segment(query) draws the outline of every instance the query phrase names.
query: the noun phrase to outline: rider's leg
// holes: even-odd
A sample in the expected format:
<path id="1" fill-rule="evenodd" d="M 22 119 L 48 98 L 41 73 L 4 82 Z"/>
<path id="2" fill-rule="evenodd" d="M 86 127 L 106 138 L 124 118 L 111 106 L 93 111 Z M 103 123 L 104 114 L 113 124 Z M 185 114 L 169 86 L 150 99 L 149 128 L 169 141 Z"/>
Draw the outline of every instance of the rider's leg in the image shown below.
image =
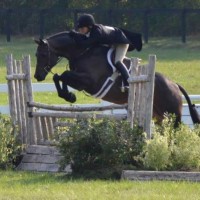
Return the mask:
<path id="1" fill-rule="evenodd" d="M 121 73 L 123 81 L 125 87 L 128 87 L 129 85 L 128 81 L 127 81 L 129 77 L 129 73 L 126 67 L 123 63 L 123 60 L 125 56 L 129 46 L 129 44 L 120 44 L 116 45 L 115 61 L 115 65 L 118 71 Z"/>

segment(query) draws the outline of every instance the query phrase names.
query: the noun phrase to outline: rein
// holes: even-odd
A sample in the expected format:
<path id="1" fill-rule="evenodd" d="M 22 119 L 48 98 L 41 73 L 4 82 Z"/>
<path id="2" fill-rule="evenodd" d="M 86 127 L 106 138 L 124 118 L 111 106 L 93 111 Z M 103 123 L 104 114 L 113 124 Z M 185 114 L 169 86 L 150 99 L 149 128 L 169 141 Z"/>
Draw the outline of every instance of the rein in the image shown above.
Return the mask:
<path id="1" fill-rule="evenodd" d="M 72 58 L 67 59 L 69 60 L 69 63 L 74 63 L 76 61 L 82 56 L 90 50 L 92 48 L 88 48 L 84 49 L 81 53 L 76 56 Z"/>
<path id="2" fill-rule="evenodd" d="M 44 70 L 48 73 L 50 72 L 51 74 L 55 75 L 54 71 L 53 73 L 51 69 L 49 59 L 50 61 L 50 54 L 48 60 L 48 64 L 45 68 L 44 66 Z M 59 57 L 58 61 L 55 63 L 58 64 L 62 59 L 62 57 Z"/>

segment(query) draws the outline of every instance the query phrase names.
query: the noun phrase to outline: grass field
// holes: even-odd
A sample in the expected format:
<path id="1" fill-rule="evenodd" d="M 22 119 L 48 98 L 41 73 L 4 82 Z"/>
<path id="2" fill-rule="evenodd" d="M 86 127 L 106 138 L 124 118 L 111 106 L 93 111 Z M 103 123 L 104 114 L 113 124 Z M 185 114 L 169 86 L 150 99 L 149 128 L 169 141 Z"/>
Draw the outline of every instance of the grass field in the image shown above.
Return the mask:
<path id="1" fill-rule="evenodd" d="M 165 75 L 174 81 L 180 84 L 187 90 L 189 94 L 200 94 L 200 55 L 199 57 L 200 45 L 199 38 L 188 38 L 188 42 L 185 44 L 181 43 L 179 38 L 166 39 L 164 38 L 158 38 L 150 40 L 149 44 L 145 44 L 141 52 L 135 52 L 128 53 L 128 56 L 133 56 L 142 58 L 144 63 L 146 62 L 149 54 L 156 54 L 157 60 L 156 71 L 163 73 Z M 16 59 L 21 59 L 22 55 L 31 54 L 32 74 L 34 74 L 34 69 L 36 61 L 35 56 L 36 46 L 31 37 L 22 38 L 18 37 L 17 38 L 13 38 L 11 43 L 7 43 L 4 38 L 0 37 L 0 83 L 6 83 L 5 77 L 6 73 L 5 60 L 5 55 L 12 53 Z M 36 99 L 38 99 L 42 102 L 47 103 L 51 103 L 64 104 L 67 102 L 57 97 L 56 93 L 47 93 L 43 99 L 44 94 L 36 95 Z M 82 93 L 78 93 L 78 103 L 96 103 L 99 101 L 92 98 L 89 98 Z M 57 73 L 61 73 L 65 70 L 67 65 L 67 62 L 64 58 L 53 71 Z M 0 104 L 7 104 L 7 98 L 6 94 L 1 94 Z M 52 74 L 49 74 L 44 82 L 52 82 Z M 35 82 L 34 77 L 31 81 Z"/>
<path id="2" fill-rule="evenodd" d="M 28 200 L 57 200 L 61 199 L 68 200 L 94 200 L 92 199 L 99 200 L 155 200 L 167 199 L 178 200 L 200 200 L 200 183 L 182 182 L 158 181 L 148 181 L 144 182 L 136 181 L 114 181 L 110 180 L 106 181 L 102 180 L 93 180 L 73 179 L 62 174 L 33 173 L 23 172 L 0 171 L 0 200 Z"/>

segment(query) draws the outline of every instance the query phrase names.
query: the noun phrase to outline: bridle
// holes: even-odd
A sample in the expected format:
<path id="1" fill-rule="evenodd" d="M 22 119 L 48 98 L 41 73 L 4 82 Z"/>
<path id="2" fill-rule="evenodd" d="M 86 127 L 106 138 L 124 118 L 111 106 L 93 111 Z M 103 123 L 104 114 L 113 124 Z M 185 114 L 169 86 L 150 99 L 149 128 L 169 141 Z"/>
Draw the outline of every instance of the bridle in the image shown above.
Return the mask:
<path id="1" fill-rule="evenodd" d="M 44 71 L 48 73 L 50 72 L 51 74 L 55 75 L 55 73 L 53 73 L 51 69 L 52 69 L 50 61 L 51 53 L 52 52 L 56 54 L 55 50 L 50 47 L 48 40 L 44 39 L 43 42 L 47 45 L 48 51 L 48 65 L 44 67 Z M 87 48 L 85 49 L 79 54 L 73 58 L 70 58 L 68 59 L 71 64 L 73 62 L 74 63 L 78 58 L 82 56 L 90 50 L 92 48 Z M 55 65 L 59 63 L 62 59 L 64 57 L 58 56 L 57 55 L 58 59 L 55 64 Z"/>
<path id="2" fill-rule="evenodd" d="M 50 61 L 51 53 L 52 49 L 51 51 L 49 44 L 47 40 L 43 40 L 44 43 L 47 44 L 48 50 L 48 65 L 44 67 L 44 71 L 48 73 L 50 72 L 51 74 L 55 75 L 55 73 L 53 73 L 51 69 L 52 69 Z M 59 63 L 62 59 L 62 57 L 60 56 L 58 56 L 58 60 L 56 61 L 55 65 Z"/>

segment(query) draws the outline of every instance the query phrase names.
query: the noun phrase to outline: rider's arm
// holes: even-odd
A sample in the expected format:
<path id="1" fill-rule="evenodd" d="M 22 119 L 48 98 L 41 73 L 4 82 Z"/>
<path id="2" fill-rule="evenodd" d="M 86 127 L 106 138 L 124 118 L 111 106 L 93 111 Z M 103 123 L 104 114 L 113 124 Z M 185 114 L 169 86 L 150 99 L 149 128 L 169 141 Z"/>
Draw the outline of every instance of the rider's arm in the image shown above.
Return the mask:
<path id="1" fill-rule="evenodd" d="M 96 45 L 100 43 L 101 34 L 99 30 L 97 29 L 95 30 L 93 30 L 88 37 L 78 32 L 75 32 L 72 34 L 74 39 L 78 45 L 86 48 Z"/>
<path id="2" fill-rule="evenodd" d="M 97 44 L 98 44 L 98 39 L 96 38 L 87 38 L 87 39 L 76 41 L 78 45 L 79 45 L 86 48 L 93 46 Z"/>

